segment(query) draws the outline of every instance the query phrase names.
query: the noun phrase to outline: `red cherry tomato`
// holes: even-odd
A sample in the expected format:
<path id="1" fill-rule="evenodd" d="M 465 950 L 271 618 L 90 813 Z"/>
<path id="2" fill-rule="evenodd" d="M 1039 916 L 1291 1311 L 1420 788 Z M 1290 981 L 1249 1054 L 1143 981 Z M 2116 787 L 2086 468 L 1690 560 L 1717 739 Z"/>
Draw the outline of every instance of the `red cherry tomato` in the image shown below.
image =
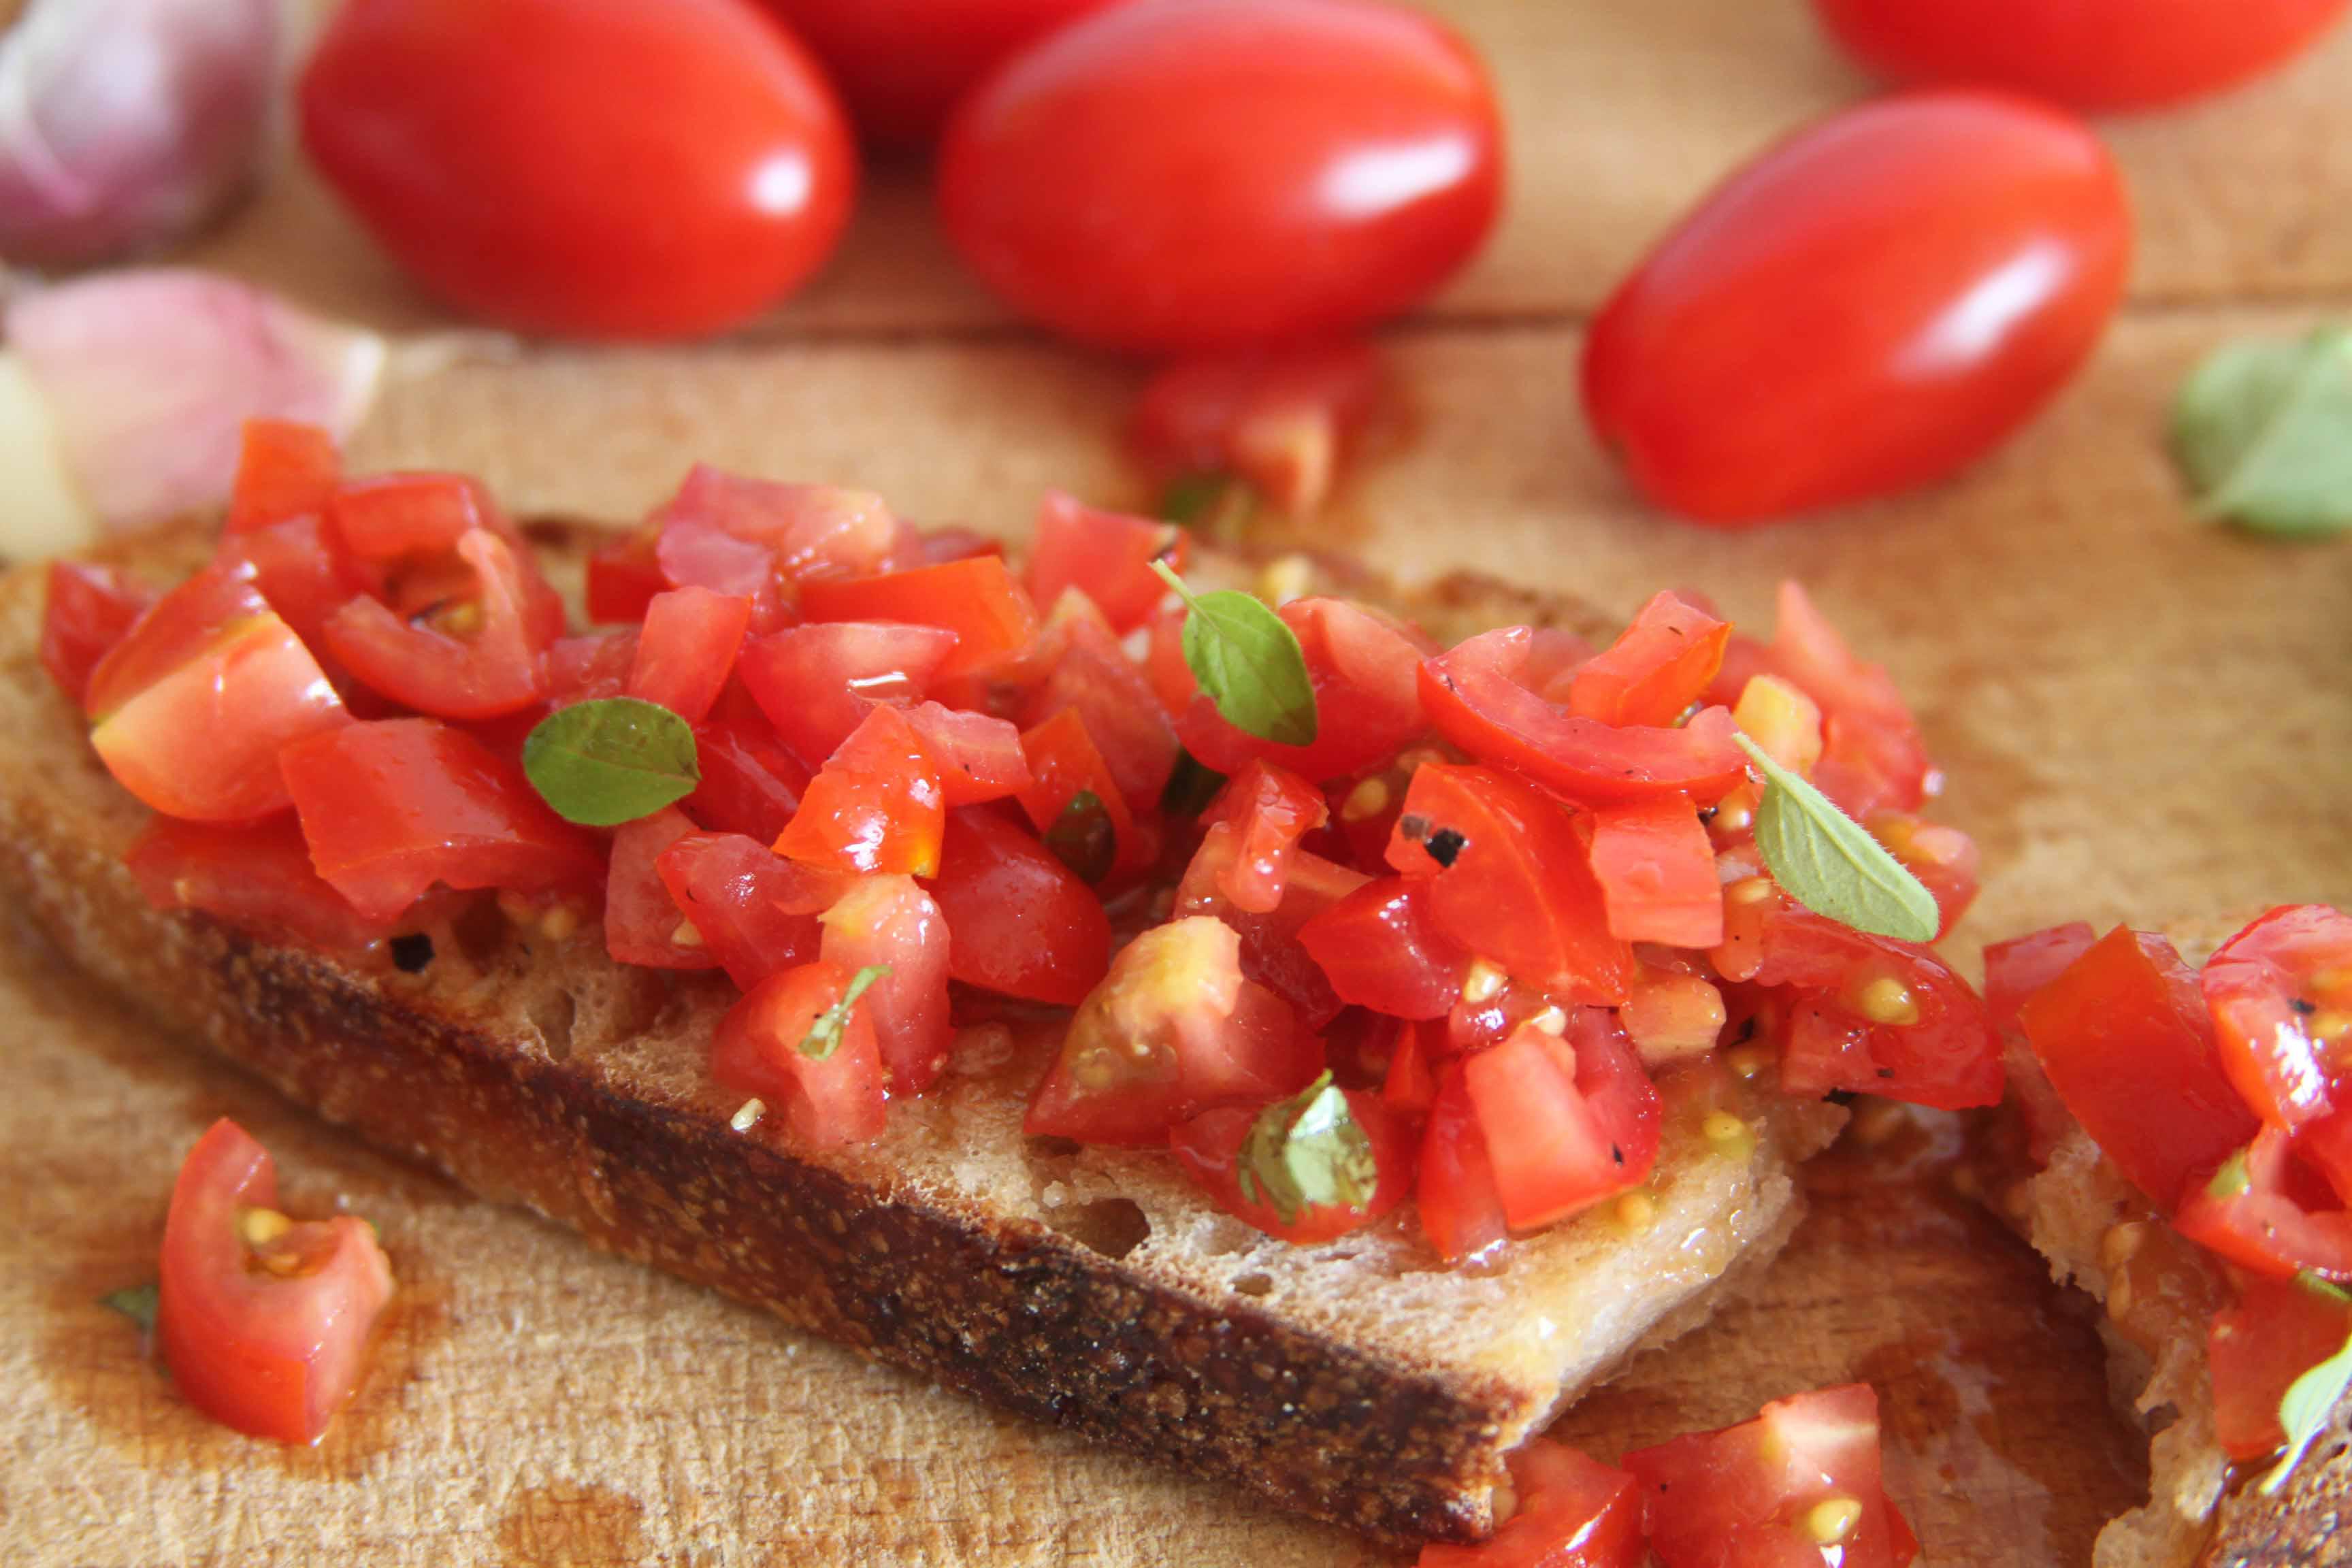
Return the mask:
<path id="1" fill-rule="evenodd" d="M 2218 1032 L 2222 1064 L 2241 1096 L 2265 1121 L 2294 1130 L 2327 1116 L 2339 1103 L 2336 1086 L 2352 1073 L 2352 918 L 2322 905 L 2274 908 L 2216 951 L 2202 973 L 2201 988 Z"/>
<path id="2" fill-rule="evenodd" d="M 1034 1094 L 1024 1125 L 1025 1132 L 1113 1145 L 1147 1146 L 1164 1143 L 1172 1126 L 1218 1100 L 1255 1099 L 1263 1101 L 1297 1092 L 1322 1068 L 1320 1042 L 1297 1032 L 1290 1008 L 1268 990 L 1243 977 L 1238 934 L 1213 918 L 1196 915 L 1150 928 L 1120 951 L 1105 978 L 1076 1012 L 1053 1066 Z"/>
<path id="3" fill-rule="evenodd" d="M 1344 1094 L 1351 1117 L 1370 1145 L 1376 1173 L 1375 1190 L 1360 1211 L 1341 1204 L 1306 1204 L 1286 1222 L 1254 1181 L 1251 1195 L 1244 1195 L 1239 1162 L 1243 1147 L 1261 1112 L 1276 1101 L 1211 1108 L 1177 1125 L 1171 1133 L 1171 1147 L 1181 1170 L 1222 1209 L 1268 1235 L 1298 1245 L 1315 1245 L 1359 1230 L 1384 1216 L 1410 1194 L 1413 1167 L 1412 1130 L 1374 1094 L 1349 1090 Z"/>
<path id="4" fill-rule="evenodd" d="M 1500 206 L 1502 135 L 1493 92 L 1476 56 L 1451 32 L 1419 13 L 1367 0 L 1140 0 L 1073 24 L 1014 59 L 966 100 L 950 122 L 940 153 L 940 201 L 951 240 L 984 281 L 1020 310 L 1076 339 L 1108 347 L 1157 353 L 1333 334 L 1407 310 L 1450 276 L 1480 247 Z"/>
<path id="5" fill-rule="evenodd" d="M 345 707 L 312 655 L 246 577 L 215 566 L 198 574 L 155 603 L 90 672 L 87 694 L 93 747 L 113 776 L 142 802 L 169 816 L 200 821 L 236 821 L 259 817 L 284 808 L 289 797 L 277 763 L 280 748 L 307 737 L 331 733 L 350 722 Z"/>
<path id="6" fill-rule="evenodd" d="M 784 859 L 758 840 L 736 833 L 698 833 L 678 837 L 660 852 L 654 868 L 674 907 L 737 984 L 748 992 L 775 974 L 818 958 L 821 931 L 817 917 L 840 897 L 847 879 Z"/>
<path id="7" fill-rule="evenodd" d="M 2232 1460 L 2257 1465 L 2273 1458 L 2288 1440 L 2280 1420 L 2281 1402 L 2295 1379 L 2344 1349 L 2352 1323 L 2352 1313 L 2343 1302 L 2301 1282 L 2256 1279 L 2244 1281 L 2238 1302 L 2214 1315 L 2208 1342 L 2217 1439 Z"/>
<path id="8" fill-rule="evenodd" d="M 870 1141 L 883 1131 L 887 1089 L 867 994 L 848 1002 L 855 972 L 820 960 L 784 971 L 759 984 L 734 1005 L 720 1023 L 714 1046 L 711 1074 L 723 1087 L 782 1108 L 787 1130 L 795 1140 L 817 1149 Z M 817 1023 L 847 1004 L 830 1043 L 811 1038 Z"/>
<path id="9" fill-rule="evenodd" d="M 874 981 L 862 1005 L 870 1014 L 892 1094 L 919 1094 L 929 1086 L 946 1065 L 950 1035 L 950 933 L 939 904 L 911 879 L 901 876 L 861 877 L 823 913 L 820 956 L 854 973 L 871 967 L 887 971 Z"/>
<path id="10" fill-rule="evenodd" d="M 2211 1168 L 2253 1136 L 2258 1123 L 2226 1076 L 2198 979 L 2164 938 L 2117 927 L 2021 1005 L 2018 1022 L 2058 1096 L 2117 1168 L 2161 1207 L 2170 1208 L 2195 1174 Z"/>
<path id="11" fill-rule="evenodd" d="M 318 872 L 369 920 L 393 921 L 436 881 L 462 889 L 494 888 L 523 894 L 594 902 L 605 884 L 606 868 L 596 841 L 550 811 L 514 763 L 467 733 L 429 719 L 404 719 L 350 724 L 283 748 L 278 758 Z"/>
<path id="12" fill-rule="evenodd" d="M 1635 1479 L 1628 1472 L 1604 1466 L 1564 1444 L 1539 1436 L 1510 1455 L 1507 1461 L 1517 1508 L 1488 1542 L 1476 1547 L 1433 1543 L 1423 1548 L 1414 1568 L 1643 1568 L 1649 1557 L 1641 1498 Z"/>
<path id="13" fill-rule="evenodd" d="M 59 560 L 49 564 L 39 649 L 42 665 L 57 686 L 79 709 L 85 702 L 90 674 L 101 658 L 121 641 L 157 596 L 148 587 L 112 567 Z"/>
<path id="14" fill-rule="evenodd" d="M 950 978 L 1006 995 L 1063 1005 L 1076 1005 L 1102 980 L 1108 967 L 1111 938 L 1108 920 L 1100 900 L 1025 828 L 989 809 L 964 809 L 949 814 L 939 872 L 930 890 L 949 925 Z"/>
<path id="15" fill-rule="evenodd" d="M 2096 138 L 2063 114 L 2018 100 L 1958 90 L 1897 95 L 1840 113 L 1783 142 L 1721 186 L 1621 287 L 1595 322 L 1583 353 L 1584 404 L 1594 429 L 1654 502 L 1703 522 L 1743 524 L 1927 485 L 1951 475 L 2001 442 L 2050 400 L 2089 353 L 2121 299 L 2130 248 L 2131 221 L 2120 176 Z"/>
<path id="16" fill-rule="evenodd" d="M 803 283 L 830 254 L 847 218 L 856 180 L 855 153 L 842 112 L 813 58 L 783 28 L 734 0 L 478 0 L 457 5 L 412 0 L 356 0 L 337 11 L 299 84 L 302 141 L 312 160 L 376 237 L 417 279 L 466 309 L 525 331 L 635 337 L 709 332 L 740 323 Z"/>
<path id="17" fill-rule="evenodd" d="M 896 708 L 876 707 L 820 770 L 803 795 L 801 807 L 774 845 L 779 854 L 817 868 L 853 873 L 903 873 L 926 878 L 936 874 L 946 805 L 937 769 L 902 714 Z"/>
<path id="18" fill-rule="evenodd" d="M 2142 108 L 2179 101 L 2230 87 L 2272 68 L 2311 45 L 2345 11 L 2346 0 L 2073 0 L 2054 6 L 2041 0 L 1814 0 L 1816 9 L 1833 34 L 1866 65 L 1889 79 L 2001 87 L 2092 110 Z"/>
<path id="19" fill-rule="evenodd" d="M 720 954 L 688 916 L 659 874 L 658 863 L 677 841 L 698 833 L 691 820 L 674 807 L 621 826 L 613 835 L 604 911 L 606 952 L 616 962 L 651 968 L 694 971 L 720 967 Z"/>
<path id="20" fill-rule="evenodd" d="M 247 1434 L 298 1445 L 316 1442 L 364 1375 L 373 1325 L 394 1289 L 391 1268 L 366 1220 L 349 1215 L 290 1225 L 278 1209 L 272 1158 L 237 1125 L 225 1119 L 213 1124 L 190 1152 L 174 1184 L 161 1255 L 158 1340 L 175 1390 L 206 1415 Z"/>
<path id="21" fill-rule="evenodd" d="M 1460 998 L 1468 955 L 1439 930 L 1431 910 L 1432 879 L 1393 877 L 1366 883 L 1307 921 L 1299 931 L 1299 940 L 1323 970 L 1339 999 L 1397 1018 L 1442 1019 Z"/>
<path id="22" fill-rule="evenodd" d="M 1623 1464 L 1641 1482 L 1652 1546 L 1663 1568 L 1727 1568 L 1735 1564 L 1838 1564 L 1840 1568 L 1903 1568 L 1917 1555 L 1917 1542 L 1883 1489 L 1877 1397 L 1866 1384 L 1801 1394 L 1767 1405 L 1756 1419 L 1717 1432 L 1687 1436 L 1624 1456 Z M 1836 1540 L 1823 1543 L 1815 1523 L 1843 1525 Z M 1837 1511 L 1816 1517 L 1826 1504 Z"/>
<path id="23" fill-rule="evenodd" d="M 149 825 L 125 856 L 125 863 L 152 908 L 200 910 L 235 929 L 267 941 L 289 941 L 331 952 L 362 949 L 395 929 L 395 923 L 366 920 L 315 871 L 298 822 L 289 815 L 250 825 L 197 824 L 159 816 Z"/>
<path id="24" fill-rule="evenodd" d="M 1151 566 L 1156 560 L 1181 573 L 1190 553 L 1190 535 L 1171 523 L 1088 508 L 1062 492 L 1051 492 L 1040 508 L 1029 551 L 1025 585 L 1034 604 L 1051 614 L 1066 589 L 1082 590 L 1115 632 L 1125 634 L 1148 619 L 1169 590 Z"/>
<path id="25" fill-rule="evenodd" d="M 1581 1211 L 1608 1197 L 1643 1184 L 1654 1167 L 1661 1139 L 1661 1101 L 1612 1013 L 1583 1007 L 1573 1016 L 1574 1041 L 1524 1024 L 1499 1046 L 1465 1057 L 1460 1068 L 1507 1225 L 1515 1231 L 1537 1228 Z"/>
<path id="26" fill-rule="evenodd" d="M 956 103 L 994 67 L 1059 26 L 1108 4 L 1110 0 L 763 0 L 823 59 L 865 136 L 889 145 L 908 146 L 928 142 L 935 136 Z"/>

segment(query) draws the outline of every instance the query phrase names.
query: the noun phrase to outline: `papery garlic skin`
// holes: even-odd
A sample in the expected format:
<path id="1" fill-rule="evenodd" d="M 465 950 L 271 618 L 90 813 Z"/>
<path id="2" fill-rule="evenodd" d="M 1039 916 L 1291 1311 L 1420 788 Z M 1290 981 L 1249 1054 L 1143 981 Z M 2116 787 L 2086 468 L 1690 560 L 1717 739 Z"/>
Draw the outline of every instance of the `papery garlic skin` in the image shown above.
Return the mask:
<path id="1" fill-rule="evenodd" d="M 194 227 L 247 184 L 260 149 L 275 76 L 280 24 L 278 0 L 32 0 L 14 26 L 0 35 L 0 258 L 23 265 L 68 266 L 161 244 Z"/>

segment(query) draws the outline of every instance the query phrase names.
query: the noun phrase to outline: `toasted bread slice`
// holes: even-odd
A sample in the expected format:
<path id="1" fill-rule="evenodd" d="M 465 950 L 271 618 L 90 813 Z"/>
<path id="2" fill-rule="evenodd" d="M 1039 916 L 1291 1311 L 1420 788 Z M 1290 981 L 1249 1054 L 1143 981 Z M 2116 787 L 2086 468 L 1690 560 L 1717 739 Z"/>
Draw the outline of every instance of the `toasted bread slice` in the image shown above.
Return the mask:
<path id="1" fill-rule="evenodd" d="M 793 1151 L 772 1121 L 738 1132 L 730 1123 L 743 1097 L 719 1089 L 706 1071 L 712 1029 L 734 994 L 724 980 L 625 968 L 608 960 L 594 929 L 558 940 L 483 912 L 433 931 L 435 958 L 413 975 L 379 955 L 329 956 L 256 942 L 201 917 L 152 911 L 121 863 L 146 813 L 108 778 L 36 659 L 43 582 L 23 571 L 0 581 L 0 726 L 14 741 L 0 762 L 0 880 L 60 951 L 185 1035 L 376 1144 L 440 1168 L 481 1195 L 527 1205 L 602 1246 L 724 1291 L 882 1360 L 1129 1450 L 1247 1486 L 1286 1506 L 1391 1541 L 1477 1538 L 1492 1527 L 1506 1454 L 1638 1349 L 1695 1326 L 1726 1280 L 1777 1252 L 1801 1209 L 1792 1167 L 1834 1137 L 1842 1110 L 1778 1101 L 1767 1083 L 1734 1086 L 1737 1105 L 1762 1132 L 1748 1154 L 1706 1141 L 1694 1115 L 1669 1120 L 1650 1219 L 1635 1232 L 1604 1210 L 1513 1244 L 1484 1270 L 1444 1268 L 1422 1243 L 1409 1212 L 1332 1244 L 1304 1248 L 1272 1240 L 1209 1206 L 1162 1157 L 1025 1140 L 1020 1120 L 1053 1033 L 973 1032 L 937 1092 L 897 1106 L 878 1143 L 814 1157 Z M 1465 579 L 1395 605 L 1441 635 L 1497 621 L 1565 620 L 1568 608 Z M 201 563 L 210 539 L 191 526 L 125 546 L 123 562 L 163 583 Z M 535 529 L 551 569 L 575 568 L 593 532 L 553 523 Z M 1362 574 L 1324 565 L 1353 595 L 1378 591 Z"/>
<path id="2" fill-rule="evenodd" d="M 1996 1208 L 2049 1260 L 2053 1278 L 2088 1292 L 2102 1307 L 2099 1329 L 2109 1353 L 2110 1387 L 2118 1413 L 2150 1434 L 2150 1501 L 2109 1523 L 2096 1542 L 2093 1568 L 2304 1568 L 2352 1562 L 2352 1540 L 2338 1530 L 2352 1502 L 2352 1398 L 2337 1404 L 2326 1436 L 2315 1444 L 2274 1495 L 2251 1484 L 2262 1472 L 2236 1473 L 2218 1443 L 2207 1349 L 2210 1315 L 2230 1297 L 2221 1267 L 2176 1234 L 2063 1110 L 2030 1051 L 2013 1042 L 2009 1056 L 2011 1100 L 1987 1119 L 1984 1144 Z M 2191 963 L 2200 963 L 2237 925 L 2176 928 L 2168 933 Z M 2024 1128 L 2029 1105 L 2034 1125 L 2066 1129 L 2040 1163 L 2029 1159 Z"/>

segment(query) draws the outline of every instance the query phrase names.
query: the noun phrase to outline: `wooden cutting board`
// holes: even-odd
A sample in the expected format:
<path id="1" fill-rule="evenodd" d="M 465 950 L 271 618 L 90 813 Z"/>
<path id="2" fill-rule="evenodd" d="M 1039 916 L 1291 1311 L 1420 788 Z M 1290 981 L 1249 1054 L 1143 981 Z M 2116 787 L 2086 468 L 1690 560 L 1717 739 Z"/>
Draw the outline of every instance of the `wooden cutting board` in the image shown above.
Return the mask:
<path id="1" fill-rule="evenodd" d="M 1912 695 L 1951 782 L 1945 812 L 1983 846 L 1988 887 L 1953 949 L 2053 920 L 2201 917 L 2286 900 L 2352 898 L 2352 554 L 2216 532 L 2188 516 L 2158 442 L 2169 390 L 2201 351 L 2237 332 L 2294 332 L 2352 298 L 2352 35 L 2272 82 L 2192 112 L 2111 124 L 2143 221 L 2134 302 L 2087 375 L 2037 427 L 1957 487 L 1916 500 L 1742 536 L 1697 532 L 1643 512 L 1585 436 L 1573 395 L 1580 321 L 1662 225 L 1743 154 L 1864 86 L 1816 37 L 1799 0 L 1455 0 L 1444 6 L 1496 61 L 1514 127 L 1511 218 L 1481 263 L 1425 315 L 1390 333 L 1412 434 L 1352 485 L 1331 534 L 1407 576 L 1479 566 L 1629 610 L 1659 584 L 1702 586 L 1741 617 L 1767 617 L 1774 582 L 1795 574 Z M 372 1154 L 130 1019 L 39 951 L 0 943 L 0 1531 L 9 1561 L 50 1565 L 471 1564 L 1343 1564 L 1367 1558 L 1356 1542 L 927 1388 Z M 878 489 L 910 515 L 1018 531 L 1049 484 L 1110 504 L 1140 499 L 1115 448 L 1132 369 L 1068 353 L 1021 331 L 952 268 L 912 171 L 880 174 L 840 262 L 812 291 L 732 342 L 694 350 L 530 348 L 395 376 L 354 461 L 478 470 L 514 508 L 631 516 L 696 459 Z M 2028 1254 L 1953 1193 L 1932 1135 L 1901 1129 L 1815 1168 L 1814 1216 L 1754 1296 L 1571 1413 L 1561 1431 L 1601 1453 L 1743 1417 L 1768 1397 L 1856 1376 L 1878 1384 L 1889 1416 L 1889 1484 L 1941 1566 L 2023 1568 L 2085 1563 L 2092 1533 L 2146 1484 L 2133 1445 L 2108 1417 L 2092 1330 Z M 204 1123 L 234 1114 L 275 1151 L 298 1212 L 347 1205 L 378 1221 L 404 1287 L 381 1363 L 357 1404 L 318 1450 L 289 1453 L 211 1428 L 181 1405 L 100 1295 L 149 1279 L 172 1173 Z M 408 331 L 448 325 L 394 277 L 299 169 L 286 169 L 238 224 L 194 251 L 348 315 Z"/>

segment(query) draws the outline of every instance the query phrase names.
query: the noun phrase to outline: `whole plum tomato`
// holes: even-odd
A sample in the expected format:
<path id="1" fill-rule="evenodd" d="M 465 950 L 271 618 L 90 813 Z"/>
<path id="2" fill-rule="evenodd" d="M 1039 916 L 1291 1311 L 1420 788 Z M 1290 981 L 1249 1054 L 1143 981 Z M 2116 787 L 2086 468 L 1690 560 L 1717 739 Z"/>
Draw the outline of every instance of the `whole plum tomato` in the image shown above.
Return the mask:
<path id="1" fill-rule="evenodd" d="M 1021 311 L 1080 342 L 1150 353 L 1216 349 L 1329 335 L 1408 309 L 1456 270 L 1480 246 L 1499 210 L 1502 174 L 1501 129 L 1492 89 L 1477 56 L 1433 19 L 1372 0 L 1135 0 L 1073 24 L 1013 58 L 966 99 L 950 121 L 940 153 L 940 202 L 950 238 L 982 279 Z"/>
<path id="2" fill-rule="evenodd" d="M 1946 478 L 1997 446 L 2046 404 L 2089 355 L 2122 296 L 2132 238 L 2126 195 L 2111 157 L 2086 128 L 2063 113 L 2001 95 L 1944 89 L 1891 96 L 1830 117 L 1772 148 L 1712 193 L 1620 287 L 1592 327 L 1582 359 L 1583 400 L 1591 423 L 1651 500 L 1697 521 L 1733 526 L 1920 487 Z"/>
<path id="3" fill-rule="evenodd" d="M 824 60 L 864 135 L 889 146 L 914 146 L 931 141 L 960 98 L 1003 59 L 1055 28 L 1107 5 L 1111 0 L 762 0 Z"/>
<path id="4" fill-rule="evenodd" d="M 2305 48 L 2345 12 L 2346 0 L 1813 0 L 1829 30 L 1868 68 L 1892 79 L 2008 88 L 2085 110 L 2137 109 L 2179 101 L 2231 87 L 2272 68 Z"/>
<path id="5" fill-rule="evenodd" d="M 857 174 L 846 119 L 813 58 L 780 26 L 740 0 L 349 0 L 328 26 L 299 84 L 302 143 L 331 184 L 398 262 L 425 286 L 459 306 L 510 327 L 563 334 L 640 337 L 706 333 L 741 322 L 803 282 L 831 253 L 847 219 Z"/>

